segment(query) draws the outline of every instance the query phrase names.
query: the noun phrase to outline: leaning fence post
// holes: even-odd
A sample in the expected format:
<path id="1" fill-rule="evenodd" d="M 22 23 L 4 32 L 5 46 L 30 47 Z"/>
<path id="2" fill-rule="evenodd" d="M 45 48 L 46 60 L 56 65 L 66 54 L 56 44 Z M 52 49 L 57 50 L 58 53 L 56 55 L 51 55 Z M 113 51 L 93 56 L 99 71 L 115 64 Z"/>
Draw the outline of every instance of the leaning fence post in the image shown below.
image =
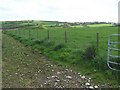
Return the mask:
<path id="1" fill-rule="evenodd" d="M 65 30 L 65 43 L 67 43 L 67 32 Z"/>
<path id="2" fill-rule="evenodd" d="M 97 31 L 97 53 L 99 50 L 99 33 Z"/>

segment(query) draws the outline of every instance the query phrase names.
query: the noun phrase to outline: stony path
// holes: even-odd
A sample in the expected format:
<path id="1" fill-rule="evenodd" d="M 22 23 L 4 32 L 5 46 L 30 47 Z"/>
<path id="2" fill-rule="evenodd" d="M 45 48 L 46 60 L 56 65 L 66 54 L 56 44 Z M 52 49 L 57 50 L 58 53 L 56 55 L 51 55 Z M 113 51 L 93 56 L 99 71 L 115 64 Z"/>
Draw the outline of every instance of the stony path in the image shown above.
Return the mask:
<path id="1" fill-rule="evenodd" d="M 57 64 L 56 63 L 51 61 L 45 57 L 37 53 L 32 51 L 29 47 L 25 47 L 24 45 L 13 39 L 13 38 L 6 35 L 3 35 L 3 47 L 2 45 L 3 51 L 3 62 L 2 66 L 3 70 L 2 75 L 3 73 L 3 88 L 51 88 L 49 87 L 56 88 L 89 88 L 94 89 L 92 88 L 97 88 L 99 87 L 92 84 L 91 83 L 91 78 L 87 78 L 79 73 L 76 72 L 67 67 Z"/>

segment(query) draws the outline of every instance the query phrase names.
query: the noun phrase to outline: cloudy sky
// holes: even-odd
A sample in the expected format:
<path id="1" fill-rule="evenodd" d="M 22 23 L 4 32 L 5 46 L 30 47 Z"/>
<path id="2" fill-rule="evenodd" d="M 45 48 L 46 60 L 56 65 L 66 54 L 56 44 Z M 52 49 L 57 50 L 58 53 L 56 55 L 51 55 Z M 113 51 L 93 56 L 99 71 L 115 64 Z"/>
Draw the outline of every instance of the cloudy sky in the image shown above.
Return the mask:
<path id="1" fill-rule="evenodd" d="M 119 0 L 0 0 L 0 21 L 11 20 L 46 20 L 61 21 L 76 22 L 93 21 L 97 21 L 114 22 L 118 22 L 118 4 Z"/>

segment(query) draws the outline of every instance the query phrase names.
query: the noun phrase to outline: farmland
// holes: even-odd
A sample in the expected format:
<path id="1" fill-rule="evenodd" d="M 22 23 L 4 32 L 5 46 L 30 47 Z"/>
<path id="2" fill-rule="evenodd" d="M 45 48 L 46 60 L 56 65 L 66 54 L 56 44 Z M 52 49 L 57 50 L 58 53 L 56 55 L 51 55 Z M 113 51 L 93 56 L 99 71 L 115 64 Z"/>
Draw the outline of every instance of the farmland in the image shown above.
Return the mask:
<path id="1" fill-rule="evenodd" d="M 118 33 L 118 28 L 116 27 L 91 27 L 75 28 L 68 27 L 70 28 L 53 27 L 55 28 L 42 29 L 36 28 L 23 28 L 19 30 L 18 28 L 18 30 L 14 30 L 10 31 L 11 34 L 16 35 L 19 37 L 23 38 L 24 39 L 40 40 L 49 39 L 52 43 L 53 41 L 55 45 L 62 44 L 66 44 L 67 47 L 71 49 L 79 49 L 83 50 L 88 46 L 92 44 L 96 46 L 97 38 L 97 33 L 99 33 L 99 47 L 98 47 L 100 51 L 100 52 L 108 54 L 107 53 L 108 43 L 108 39 L 109 35 Z M 65 30 L 66 32 L 67 43 L 65 43 Z M 49 33 L 49 37 L 48 38 L 48 33 Z"/>
<path id="2" fill-rule="evenodd" d="M 107 61 L 108 39 L 109 35 L 118 33 L 118 27 L 110 24 L 103 24 L 83 25 L 75 25 L 71 27 L 72 26 L 62 26 L 56 25 L 59 23 L 57 22 L 45 22 L 41 24 L 41 23 L 37 25 L 35 21 L 34 24 L 17 24 L 19 26 L 15 26 L 16 28 L 10 29 L 10 31 L 7 27 L 7 30 L 3 32 L 13 37 L 17 40 L 19 40 L 19 41 L 27 46 L 31 46 L 32 49 L 37 52 L 49 58 L 53 61 L 59 63 L 63 65 L 66 65 L 73 68 L 73 69 L 91 77 L 92 77 L 95 83 L 102 83 L 110 85 L 115 86 L 119 85 L 119 80 L 118 73 L 117 73 L 113 71 L 108 68 L 106 63 Z M 88 56 L 92 53 L 96 55 L 93 57 Z M 87 52 L 88 48 L 92 48 L 92 50 L 88 51 Z M 18 28 L 20 25 L 23 26 Z M 23 27 L 25 25 L 27 26 L 25 27 Z M 62 25 L 61 22 L 60 25 Z"/>

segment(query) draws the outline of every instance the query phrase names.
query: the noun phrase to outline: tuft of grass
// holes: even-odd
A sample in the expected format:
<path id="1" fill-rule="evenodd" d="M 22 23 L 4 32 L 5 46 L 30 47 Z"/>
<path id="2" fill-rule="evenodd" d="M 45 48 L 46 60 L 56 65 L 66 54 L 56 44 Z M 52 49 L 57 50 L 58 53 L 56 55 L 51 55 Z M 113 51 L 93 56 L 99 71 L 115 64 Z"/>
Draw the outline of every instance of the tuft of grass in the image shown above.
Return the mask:
<path id="1" fill-rule="evenodd" d="M 86 48 L 84 53 L 83 54 L 83 58 L 86 60 L 91 60 L 95 58 L 97 54 L 96 49 L 94 45 L 91 45 Z"/>
<path id="2" fill-rule="evenodd" d="M 65 44 L 61 43 L 57 45 L 56 45 L 53 50 L 56 51 L 57 51 L 65 47 Z"/>
<path id="3" fill-rule="evenodd" d="M 54 42 L 50 40 L 45 40 L 43 43 L 44 46 L 49 47 L 54 45 Z"/>
<path id="4" fill-rule="evenodd" d="M 37 45 L 39 45 L 43 43 L 45 41 L 43 40 L 33 40 L 33 45 L 39 44 Z"/>

